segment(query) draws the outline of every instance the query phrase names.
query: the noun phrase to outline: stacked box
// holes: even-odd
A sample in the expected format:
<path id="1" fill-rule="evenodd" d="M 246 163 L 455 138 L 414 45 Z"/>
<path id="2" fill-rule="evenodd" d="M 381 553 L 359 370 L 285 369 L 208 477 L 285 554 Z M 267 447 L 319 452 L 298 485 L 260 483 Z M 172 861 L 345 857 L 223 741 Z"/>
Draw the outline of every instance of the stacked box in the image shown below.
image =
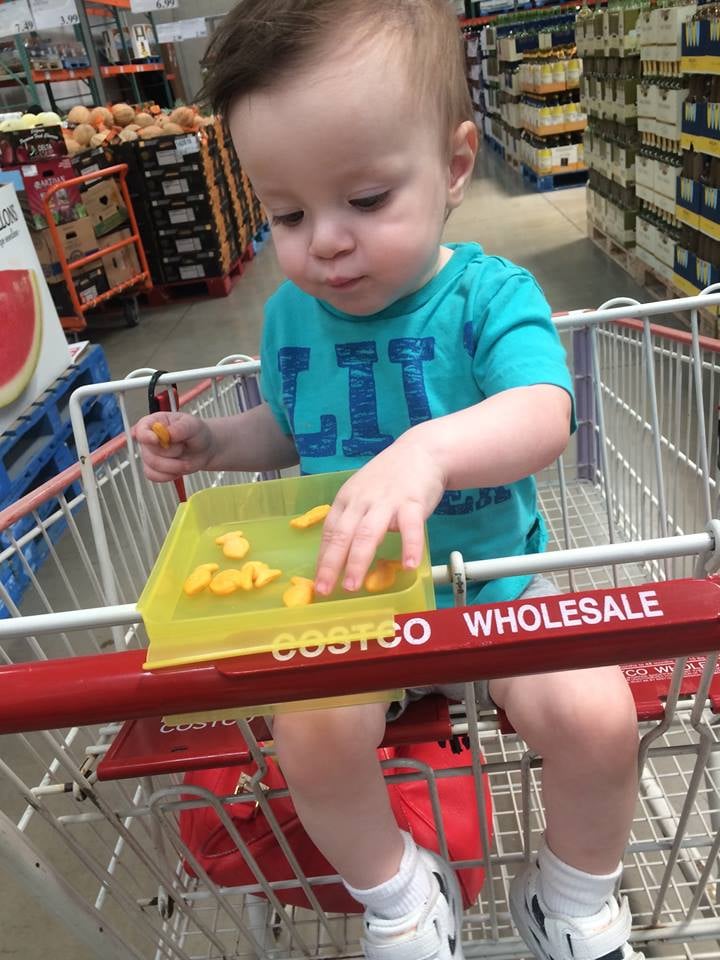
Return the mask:
<path id="1" fill-rule="evenodd" d="M 161 276 L 158 282 L 169 283 L 229 275 L 233 265 L 229 236 L 229 222 L 225 211 L 212 149 L 203 149 L 205 138 L 203 134 L 189 134 L 181 136 L 169 135 L 133 144 L 142 171 L 148 207 L 158 245 Z"/>
<path id="2" fill-rule="evenodd" d="M 225 179 L 229 189 L 237 231 L 240 238 L 243 254 L 267 222 L 267 218 L 247 176 L 241 166 L 227 129 L 218 122 L 215 127 Z"/>
<path id="3" fill-rule="evenodd" d="M 119 144 L 88 151 L 73 159 L 77 173 L 90 173 L 112 164 L 123 163 L 128 165 L 127 182 L 153 281 L 157 284 L 223 276 L 231 272 L 235 263 L 245 254 L 264 223 L 262 210 L 249 182 L 243 173 L 229 137 L 218 122 L 197 134 L 161 136 L 150 140 Z"/>

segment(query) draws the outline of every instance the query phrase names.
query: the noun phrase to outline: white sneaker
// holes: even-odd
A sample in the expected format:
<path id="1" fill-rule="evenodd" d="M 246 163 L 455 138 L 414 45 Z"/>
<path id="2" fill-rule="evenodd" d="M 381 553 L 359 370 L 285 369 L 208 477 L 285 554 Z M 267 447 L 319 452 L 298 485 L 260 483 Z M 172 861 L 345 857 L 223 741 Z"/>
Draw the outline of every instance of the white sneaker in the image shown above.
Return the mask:
<path id="1" fill-rule="evenodd" d="M 541 960 L 644 960 L 644 955 L 634 950 L 628 942 L 632 921 L 626 897 L 620 903 L 611 895 L 599 913 L 588 917 L 574 918 L 550 912 L 543 904 L 538 890 L 539 868 L 534 860 L 516 876 L 510 885 L 510 912 L 520 935 L 535 956 Z"/>
<path id="2" fill-rule="evenodd" d="M 418 848 L 419 855 L 436 881 L 429 900 L 412 913 L 400 918 L 390 920 L 379 917 L 367 910 L 364 917 L 364 938 L 362 942 L 365 957 L 369 960 L 464 960 L 461 941 L 463 905 L 461 893 L 454 871 L 442 858 L 422 848 Z"/>

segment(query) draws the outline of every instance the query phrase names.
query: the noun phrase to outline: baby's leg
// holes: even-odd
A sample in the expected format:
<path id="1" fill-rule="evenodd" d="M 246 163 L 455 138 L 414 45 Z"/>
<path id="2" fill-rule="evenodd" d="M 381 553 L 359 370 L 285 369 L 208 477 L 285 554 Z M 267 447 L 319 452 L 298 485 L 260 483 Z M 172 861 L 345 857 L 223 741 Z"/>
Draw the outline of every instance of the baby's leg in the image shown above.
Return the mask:
<path id="1" fill-rule="evenodd" d="M 424 957 L 440 960 L 461 960 L 462 897 L 454 870 L 436 855 L 417 847 L 409 834 L 400 831 L 395 820 L 376 751 L 385 730 L 385 705 L 373 704 L 330 710 L 280 715 L 273 722 L 277 755 L 298 814 L 310 837 L 343 879 L 352 896 L 365 907 L 363 927 L 363 951 L 375 960 L 402 960 Z"/>
<path id="2" fill-rule="evenodd" d="M 630 690 L 619 667 L 607 667 L 490 681 L 490 693 L 495 703 L 504 709 L 515 730 L 543 760 L 543 795 L 547 821 L 546 842 L 556 857 L 579 870 L 592 874 L 611 874 L 622 858 L 629 834 L 637 796 L 637 767 L 638 737 L 636 713 Z"/>
<path id="3" fill-rule="evenodd" d="M 299 817 L 312 840 L 345 881 L 354 888 L 367 889 L 383 883 L 397 873 L 404 850 L 403 838 L 392 812 L 386 787 L 376 752 L 385 730 L 385 704 L 371 704 L 327 710 L 302 712 L 276 716 L 273 730 L 278 760 L 288 784 Z"/>

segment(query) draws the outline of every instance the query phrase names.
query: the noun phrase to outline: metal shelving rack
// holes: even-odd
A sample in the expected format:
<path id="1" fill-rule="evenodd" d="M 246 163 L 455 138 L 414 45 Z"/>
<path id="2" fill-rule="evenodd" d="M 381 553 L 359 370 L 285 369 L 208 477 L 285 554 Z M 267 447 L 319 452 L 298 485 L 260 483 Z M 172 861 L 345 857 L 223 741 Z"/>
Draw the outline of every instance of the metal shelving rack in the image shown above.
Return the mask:
<path id="1" fill-rule="evenodd" d="M 64 98 L 56 98 L 53 93 L 53 84 L 70 81 L 81 81 L 86 83 L 93 100 L 97 105 L 109 102 L 105 87 L 105 80 L 122 76 L 129 77 L 134 102 L 141 102 L 144 98 L 138 80 L 140 74 L 161 72 L 167 105 L 173 105 L 174 96 L 170 81 L 174 78 L 165 72 L 165 65 L 160 61 L 148 63 L 131 63 L 132 55 L 125 38 L 125 23 L 124 11 L 130 10 L 130 0 L 74 0 L 79 22 L 73 28 L 76 41 L 81 42 L 87 53 L 89 66 L 72 69 L 39 70 L 33 68 L 28 57 L 21 34 L 14 38 L 15 47 L 23 72 L 17 73 L 5 67 L 5 75 L 0 77 L 0 87 L 18 85 L 25 90 L 27 103 L 38 102 L 38 86 L 44 85 L 52 109 L 56 110 Z M 110 25 L 117 28 L 126 64 L 100 65 L 92 31 Z M 147 17 L 157 43 L 157 31 L 152 13 L 146 13 Z M 91 17 L 100 17 L 99 22 L 91 22 Z"/>

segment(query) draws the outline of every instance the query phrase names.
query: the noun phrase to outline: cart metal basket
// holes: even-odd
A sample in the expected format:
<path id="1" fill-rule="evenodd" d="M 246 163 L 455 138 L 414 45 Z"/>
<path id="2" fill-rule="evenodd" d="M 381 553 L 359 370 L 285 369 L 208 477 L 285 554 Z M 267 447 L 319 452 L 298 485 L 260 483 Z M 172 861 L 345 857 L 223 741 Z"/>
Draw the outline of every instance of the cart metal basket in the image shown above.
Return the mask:
<path id="1" fill-rule="evenodd" d="M 266 702 L 270 684 L 276 700 L 322 695 L 329 667 L 334 693 L 434 680 L 450 653 L 459 658 L 466 679 L 622 662 L 642 719 L 641 790 L 622 883 L 634 915 L 633 941 L 651 957 L 713 959 L 720 952 L 720 780 L 716 654 L 720 608 L 720 527 L 717 508 L 718 406 L 720 399 L 720 343 L 698 336 L 698 310 L 718 307 L 720 294 L 711 288 L 698 298 L 644 305 L 624 300 L 554 318 L 567 346 L 575 381 L 578 430 L 562 461 L 539 477 L 539 492 L 553 543 L 547 554 L 478 562 L 455 554 L 433 571 L 436 582 L 452 582 L 460 605 L 466 580 L 526 572 L 551 574 L 561 590 L 617 599 L 651 592 L 663 618 L 617 618 L 592 630 L 568 623 L 534 629 L 529 645 L 527 623 L 509 631 L 497 620 L 482 645 L 467 644 L 469 622 L 459 609 L 400 619 L 391 642 L 357 644 L 343 657 L 319 646 L 274 657 L 240 658 L 222 672 L 210 663 L 192 674 L 166 670 L 147 687 L 138 682 L 146 638 L 135 604 L 171 521 L 178 495 L 173 485 L 156 486 L 144 480 L 131 425 L 155 371 L 137 370 L 124 381 L 83 387 L 73 395 L 71 411 L 80 463 L 0 514 L 0 561 L 25 586 L 15 592 L 0 584 L 0 791 L 0 862 L 23 888 L 68 925 L 89 958 L 311 958 L 359 956 L 358 919 L 316 910 L 283 907 L 276 894 L 283 884 L 270 884 L 258 868 L 252 886 L 219 889 L 200 869 L 195 879 L 182 866 L 192 859 L 177 830 L 180 809 L 211 803 L 222 817 L 232 803 L 268 804 L 258 777 L 232 798 L 189 797 L 180 773 L 191 765 L 250 755 L 260 766 L 272 748 L 252 722 L 191 724 L 172 735 L 156 722 L 151 746 L 128 753 L 128 723 L 143 724 L 181 703 L 187 709 L 234 703 Z M 478 901 L 464 916 L 464 946 L 466 957 L 518 958 L 529 954 L 512 927 L 507 904 L 508 882 L 536 845 L 543 826 L 538 759 L 492 715 L 479 715 L 470 695 L 436 723 L 421 718 L 410 724 L 409 737 L 444 740 L 465 752 L 468 769 L 491 778 L 494 836 L 482 854 L 487 880 Z M 162 375 L 158 383 L 188 391 L 166 401 L 206 417 L 231 414 L 258 403 L 257 362 L 230 356 L 214 367 Z M 125 433 L 91 455 L 82 419 L 83 401 L 106 392 L 118 396 Z M 193 475 L 184 481 L 188 493 L 203 487 L 264 478 L 226 473 Z M 297 864 L 293 884 L 310 896 L 332 877 L 306 878 Z M 431 784 L 442 773 L 417 766 L 391 778 L 420 778 Z M 683 314 L 690 334 L 650 322 Z"/>

